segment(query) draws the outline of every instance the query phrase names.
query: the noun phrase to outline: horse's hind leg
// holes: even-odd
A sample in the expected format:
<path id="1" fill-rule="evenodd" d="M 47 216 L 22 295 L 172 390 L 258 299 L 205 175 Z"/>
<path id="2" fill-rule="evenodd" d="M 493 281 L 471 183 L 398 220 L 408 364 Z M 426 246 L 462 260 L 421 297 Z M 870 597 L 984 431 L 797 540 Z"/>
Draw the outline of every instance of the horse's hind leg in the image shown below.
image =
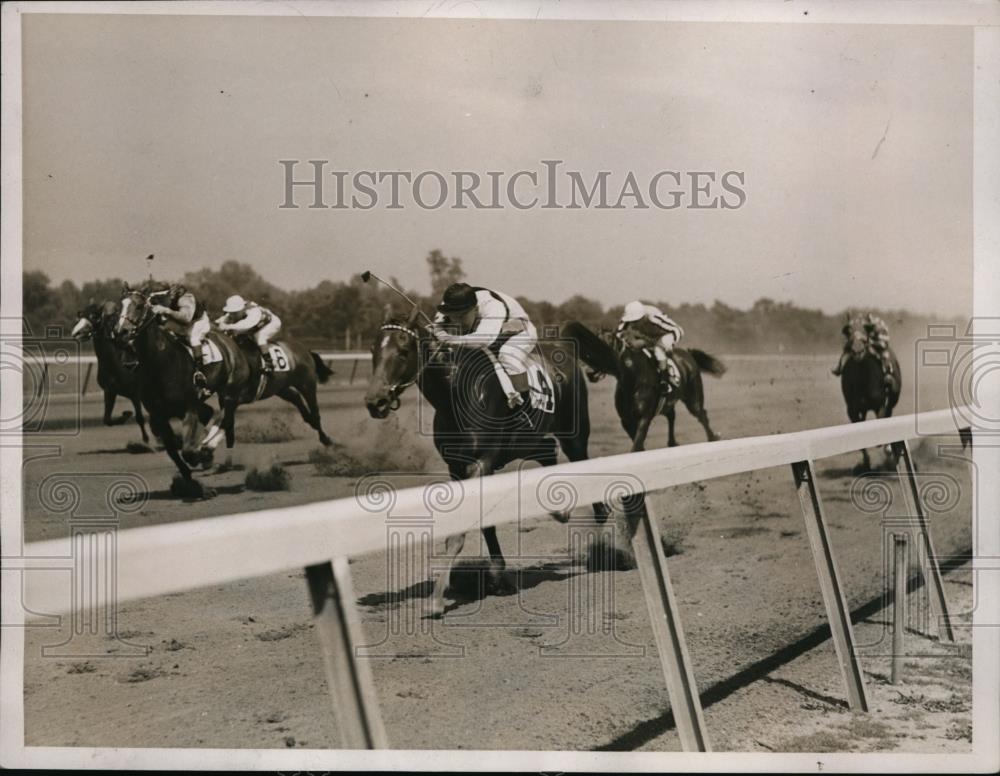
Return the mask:
<path id="1" fill-rule="evenodd" d="M 673 403 L 668 403 L 664 410 L 664 414 L 668 422 L 668 447 L 674 447 L 679 445 L 675 437 L 675 429 L 676 411 Z"/>
<path id="2" fill-rule="evenodd" d="M 705 431 L 709 442 L 717 441 L 722 438 L 711 428 L 707 412 L 704 408 L 702 399 L 684 399 L 684 402 L 689 411 L 698 421 Z"/>
<path id="3" fill-rule="evenodd" d="M 320 442 L 326 446 L 332 445 L 332 441 L 322 428 L 315 385 L 306 385 L 299 388 L 291 385 L 276 394 L 296 406 L 305 422 L 318 432 Z"/>

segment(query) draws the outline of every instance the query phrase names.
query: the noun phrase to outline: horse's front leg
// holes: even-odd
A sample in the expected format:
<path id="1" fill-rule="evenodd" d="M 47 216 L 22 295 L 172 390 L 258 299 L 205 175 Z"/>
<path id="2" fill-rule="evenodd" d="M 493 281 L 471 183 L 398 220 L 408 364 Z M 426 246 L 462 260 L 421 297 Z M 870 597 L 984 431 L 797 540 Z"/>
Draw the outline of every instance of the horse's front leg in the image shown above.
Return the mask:
<path id="1" fill-rule="evenodd" d="M 449 583 L 451 571 L 456 558 L 463 548 L 466 534 L 462 533 L 447 537 L 445 543 L 445 553 L 447 560 L 447 564 L 445 568 L 438 570 L 434 582 L 434 588 L 428 616 L 434 618 L 441 618 L 445 611 L 445 604 L 444 595 Z"/>
<path id="2" fill-rule="evenodd" d="M 133 398 L 132 401 L 135 412 L 136 423 L 139 425 L 142 437 L 144 443 L 148 444 L 149 440 L 146 428 L 146 424 L 142 409 L 141 404 L 138 398 Z"/>
<path id="3" fill-rule="evenodd" d="M 113 409 L 116 401 L 117 395 L 114 390 L 109 389 L 104 391 L 104 404 L 103 421 L 104 425 L 109 426 L 114 425 L 113 414 Z"/>
<path id="4" fill-rule="evenodd" d="M 638 420 L 633 438 L 633 444 L 631 448 L 633 452 L 643 451 L 645 448 L 645 442 L 652 419 L 650 415 L 642 415 Z"/>

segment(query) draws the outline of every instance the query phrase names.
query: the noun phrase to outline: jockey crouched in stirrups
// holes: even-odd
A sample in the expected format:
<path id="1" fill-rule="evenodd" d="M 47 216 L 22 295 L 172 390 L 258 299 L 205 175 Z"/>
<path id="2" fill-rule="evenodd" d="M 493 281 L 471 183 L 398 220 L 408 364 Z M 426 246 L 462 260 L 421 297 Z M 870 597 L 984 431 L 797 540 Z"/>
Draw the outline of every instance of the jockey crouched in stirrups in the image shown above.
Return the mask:
<path id="1" fill-rule="evenodd" d="M 445 289 L 432 329 L 433 336 L 440 342 L 453 346 L 482 348 L 494 355 L 502 368 L 497 370 L 497 375 L 508 401 L 508 405 L 512 410 L 524 404 L 524 394 L 528 392 L 527 361 L 537 342 L 537 331 L 521 305 L 512 297 L 504 293 L 457 282 Z M 455 325 L 459 333 L 452 334 L 441 328 L 447 324 Z"/>
<path id="2" fill-rule="evenodd" d="M 892 359 L 889 348 L 890 340 L 888 327 L 880 317 L 869 312 L 859 321 L 867 338 L 868 345 L 881 361 L 885 383 L 889 383 L 893 378 L 893 372 Z M 836 367 L 831 371 L 835 376 L 840 376 L 851 351 L 851 333 L 854 324 L 850 322 L 843 327 L 842 332 L 844 336 L 844 350 Z"/>
<path id="3" fill-rule="evenodd" d="M 276 336 L 281 328 L 281 319 L 271 311 L 251 301 L 247 301 L 241 295 L 233 295 L 228 298 L 223 309 L 223 315 L 215 321 L 220 330 L 233 333 L 235 335 L 252 332 L 257 346 L 260 351 L 266 372 L 274 372 L 274 367 L 268 347 L 270 340 Z"/>
<path id="4" fill-rule="evenodd" d="M 160 291 L 154 291 L 149 294 L 150 301 L 157 298 L 163 298 L 163 303 L 152 302 L 151 310 L 165 319 L 164 329 L 186 337 L 194 362 L 195 370 L 193 376 L 194 384 L 203 398 L 207 393 L 207 379 L 203 372 L 202 345 L 205 337 L 211 329 L 211 323 L 204 305 L 189 291 L 183 285 L 175 283 Z"/>
<path id="5" fill-rule="evenodd" d="M 656 307 L 637 300 L 627 303 L 615 334 L 629 346 L 647 348 L 651 350 L 657 362 L 661 376 L 666 378 L 668 384 L 676 389 L 680 387 L 680 373 L 671 356 L 673 347 L 683 336 L 683 329 Z"/>

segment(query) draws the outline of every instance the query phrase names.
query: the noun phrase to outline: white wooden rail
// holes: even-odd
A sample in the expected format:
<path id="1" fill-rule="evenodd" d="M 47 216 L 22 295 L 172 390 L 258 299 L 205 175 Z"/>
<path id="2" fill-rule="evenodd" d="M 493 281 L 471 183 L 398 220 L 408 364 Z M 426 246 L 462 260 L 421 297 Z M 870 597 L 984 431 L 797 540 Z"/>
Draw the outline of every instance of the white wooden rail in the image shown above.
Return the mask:
<path id="1" fill-rule="evenodd" d="M 643 494 L 681 484 L 777 466 L 791 466 L 850 705 L 857 710 L 868 710 L 863 676 L 855 654 L 849 610 L 843 594 L 815 480 L 813 460 L 891 443 L 898 454 L 898 469 L 932 563 L 930 598 L 946 639 L 951 637 L 943 588 L 918 492 L 907 439 L 918 436 L 917 415 L 908 415 L 856 424 L 625 454 L 543 468 L 521 469 L 476 480 L 439 483 L 396 491 L 390 498 L 381 490 L 351 498 L 126 530 L 118 533 L 113 584 L 88 591 L 85 607 L 113 607 L 116 603 L 305 567 L 323 645 L 328 679 L 345 748 L 386 747 L 368 661 L 358 660 L 353 646 L 361 643 L 346 558 L 386 549 L 386 524 L 391 514 L 424 514 L 430 504 L 448 505 L 446 510 L 434 512 L 434 541 L 458 533 L 545 515 L 564 506 L 549 502 L 550 494 L 569 488 L 580 505 L 622 497 L 679 734 L 685 750 L 708 751 L 708 737 L 654 515 L 648 511 Z M 67 574 L 26 574 L 23 602 L 30 617 L 70 612 L 82 597 Z M 50 568 L 52 559 L 73 556 L 70 537 L 26 545 L 24 558 L 11 560 L 11 568 Z M 967 433 L 964 409 L 922 413 L 919 422 L 919 435 Z"/>

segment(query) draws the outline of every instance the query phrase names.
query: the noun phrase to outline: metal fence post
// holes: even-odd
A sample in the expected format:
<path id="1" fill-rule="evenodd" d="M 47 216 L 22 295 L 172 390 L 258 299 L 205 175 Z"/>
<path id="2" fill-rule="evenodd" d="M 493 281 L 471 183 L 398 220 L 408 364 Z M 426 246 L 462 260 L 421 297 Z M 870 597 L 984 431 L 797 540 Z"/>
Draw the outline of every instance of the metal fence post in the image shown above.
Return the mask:
<path id="1" fill-rule="evenodd" d="M 686 645 L 677 604 L 672 589 L 655 516 L 648 511 L 644 493 L 622 499 L 632 546 L 669 695 L 672 710 L 683 749 L 687 751 L 709 752 L 710 745 L 699 697 Z"/>
<path id="2" fill-rule="evenodd" d="M 860 711 L 868 711 L 868 703 L 863 676 L 855 651 L 851 619 L 840 583 L 831 545 L 824 521 L 819 494 L 815 484 L 815 473 L 810 459 L 791 464 L 792 470 L 819 579 L 820 587 L 830 626 L 836 651 L 846 686 L 850 708 Z"/>
<path id="3" fill-rule="evenodd" d="M 359 622 L 354 607 L 354 595 L 347 558 L 337 558 L 330 562 L 309 566 L 305 569 L 318 633 L 321 640 L 327 680 L 332 698 L 334 714 L 344 749 L 383 749 L 388 747 L 373 679 L 368 662 L 357 658 L 356 650 L 362 641 Z"/>
<path id="4" fill-rule="evenodd" d="M 948 608 L 939 565 L 930 534 L 930 528 L 921 501 L 910 449 L 906 440 L 892 443 L 892 450 L 896 460 L 897 472 L 901 480 L 905 480 L 905 484 L 901 483 L 908 514 L 914 516 L 918 522 L 930 572 L 928 579 L 930 606 L 938 626 L 938 632 L 942 641 L 954 642 L 954 635 L 949 616 Z"/>

